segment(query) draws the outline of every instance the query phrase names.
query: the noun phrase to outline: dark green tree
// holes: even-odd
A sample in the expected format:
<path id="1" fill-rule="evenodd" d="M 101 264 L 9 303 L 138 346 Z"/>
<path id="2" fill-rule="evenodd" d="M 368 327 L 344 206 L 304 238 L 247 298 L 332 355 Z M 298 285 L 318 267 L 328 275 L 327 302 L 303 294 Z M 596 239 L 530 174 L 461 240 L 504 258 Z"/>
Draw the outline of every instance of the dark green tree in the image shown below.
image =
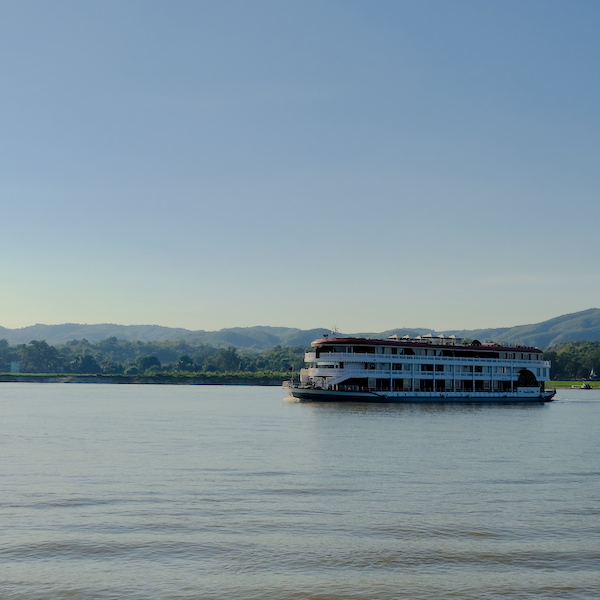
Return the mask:
<path id="1" fill-rule="evenodd" d="M 185 372 L 193 372 L 198 371 L 198 367 L 194 361 L 193 361 L 189 356 L 186 355 L 179 357 L 174 366 L 175 370 Z"/>
<path id="2" fill-rule="evenodd" d="M 161 364 L 160 360 L 155 356 L 141 356 L 136 359 L 136 363 L 140 371 L 141 372 L 145 372 L 153 367 L 160 368 Z"/>
<path id="3" fill-rule="evenodd" d="M 19 349 L 19 353 L 21 361 L 21 372 L 31 372 L 46 373 L 59 372 L 63 370 L 63 363 L 56 348 L 48 345 L 46 341 L 41 341 L 33 340 L 27 345 L 22 345 Z"/>
<path id="4" fill-rule="evenodd" d="M 218 371 L 231 372 L 239 371 L 241 360 L 236 348 L 230 345 L 228 348 L 223 348 L 219 350 L 215 358 L 215 365 Z"/>
<path id="5" fill-rule="evenodd" d="M 0 339 L 0 371 L 10 371 L 10 363 L 13 361 L 18 361 L 19 358 L 14 349 L 10 348 L 8 341 L 5 339 Z"/>
<path id="6" fill-rule="evenodd" d="M 124 372 L 124 368 L 122 364 L 108 360 L 103 360 L 101 363 L 102 372 L 106 374 L 121 374 Z"/>
<path id="7" fill-rule="evenodd" d="M 87 374 L 97 374 L 102 372 L 102 369 L 93 356 L 89 354 L 77 356 L 74 360 L 69 363 L 69 370 L 74 373 Z"/>

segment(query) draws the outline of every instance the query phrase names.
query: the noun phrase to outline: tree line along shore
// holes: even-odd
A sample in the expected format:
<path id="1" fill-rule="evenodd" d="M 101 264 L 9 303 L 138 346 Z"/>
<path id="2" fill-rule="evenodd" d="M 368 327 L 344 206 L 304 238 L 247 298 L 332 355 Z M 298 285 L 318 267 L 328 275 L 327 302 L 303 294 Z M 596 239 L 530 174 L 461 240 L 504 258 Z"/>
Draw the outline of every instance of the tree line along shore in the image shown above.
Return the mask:
<path id="1" fill-rule="evenodd" d="M 141 382 L 207 384 L 239 384 L 276 385 L 304 366 L 304 354 L 310 347 L 277 345 L 267 350 L 257 351 L 230 346 L 222 348 L 182 341 L 136 342 L 111 337 L 101 341 L 74 340 L 65 344 L 53 346 L 42 340 L 33 340 L 27 344 L 10 345 L 4 338 L 0 340 L 0 381 L 41 381 L 42 374 L 47 381 L 81 382 L 132 383 Z M 600 371 L 600 342 L 574 341 L 544 349 L 544 357 L 552 362 L 551 379 L 559 385 L 569 385 L 572 381 L 593 380 Z"/>
<path id="2" fill-rule="evenodd" d="M 100 341 L 75 340 L 62 345 L 51 346 L 46 341 L 33 340 L 27 344 L 10 345 L 6 340 L 0 340 L 0 372 L 13 375 L 37 374 L 70 375 L 89 375 L 111 377 L 116 381 L 132 381 L 145 377 L 167 377 L 185 379 L 192 376 L 211 381 L 221 379 L 226 375 L 230 380 L 233 376 L 250 380 L 278 379 L 300 369 L 304 361 L 305 346 L 291 347 L 276 346 L 265 351 L 239 350 L 233 346 L 219 348 L 203 344 L 192 344 L 181 341 L 135 342 L 113 338 Z"/>

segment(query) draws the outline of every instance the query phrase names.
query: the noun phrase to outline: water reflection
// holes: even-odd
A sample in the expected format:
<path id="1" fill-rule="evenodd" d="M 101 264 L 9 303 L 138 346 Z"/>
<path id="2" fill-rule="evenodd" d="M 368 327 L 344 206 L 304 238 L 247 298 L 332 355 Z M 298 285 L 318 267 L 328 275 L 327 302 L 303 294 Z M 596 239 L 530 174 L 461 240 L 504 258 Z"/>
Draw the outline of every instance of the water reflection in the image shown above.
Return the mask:
<path id="1" fill-rule="evenodd" d="M 362 414 L 372 414 L 392 416 L 405 416 L 409 414 L 436 414 L 455 413 L 459 414 L 472 413 L 484 413 L 498 411 L 521 411 L 542 410 L 548 405 L 538 404 L 475 404 L 453 403 L 436 404 L 418 403 L 412 404 L 408 403 L 338 402 L 301 402 L 313 414 L 347 414 L 351 415 Z"/>

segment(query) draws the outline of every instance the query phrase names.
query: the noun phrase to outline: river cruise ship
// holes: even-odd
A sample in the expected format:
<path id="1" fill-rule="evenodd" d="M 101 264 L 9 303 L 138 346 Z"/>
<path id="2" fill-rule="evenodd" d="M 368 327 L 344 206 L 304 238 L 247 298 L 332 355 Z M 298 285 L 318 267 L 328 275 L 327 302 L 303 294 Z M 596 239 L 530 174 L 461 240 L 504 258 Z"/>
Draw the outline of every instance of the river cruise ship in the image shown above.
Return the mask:
<path id="1" fill-rule="evenodd" d="M 500 403 L 547 402 L 552 400 L 556 391 L 545 391 L 545 383 L 550 377 L 550 362 L 544 360 L 542 351 L 536 347 L 513 346 L 475 340 L 467 343 L 454 336 L 447 337 L 428 335 L 413 338 L 392 336 L 387 339 L 347 338 L 325 336 L 312 342 L 313 351 L 305 354 L 306 368 L 301 369 L 299 380 L 284 382 L 284 389 L 292 397 L 307 401 L 349 401 L 372 402 L 436 403 L 462 402 L 467 403 Z"/>

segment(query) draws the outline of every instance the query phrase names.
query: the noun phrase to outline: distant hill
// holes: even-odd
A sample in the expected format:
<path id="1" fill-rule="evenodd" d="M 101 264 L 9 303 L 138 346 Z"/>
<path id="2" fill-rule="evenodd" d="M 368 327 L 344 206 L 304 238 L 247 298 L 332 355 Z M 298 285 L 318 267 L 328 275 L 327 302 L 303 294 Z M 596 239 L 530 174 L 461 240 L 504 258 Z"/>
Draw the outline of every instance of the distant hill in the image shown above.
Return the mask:
<path id="1" fill-rule="evenodd" d="M 517 326 L 509 328 L 455 331 L 443 332 L 463 337 L 475 338 L 481 341 L 492 340 L 529 345 L 543 348 L 570 341 L 580 340 L 591 341 L 600 341 L 600 309 L 594 308 L 560 316 L 537 324 Z"/>
<path id="2" fill-rule="evenodd" d="M 321 336 L 327 329 L 302 330 L 294 328 L 260 326 L 244 328 L 230 328 L 217 331 L 190 330 L 179 328 L 172 328 L 155 325 L 77 324 L 51 325 L 38 324 L 17 329 L 0 328 L 0 339 L 5 339 L 11 344 L 28 343 L 33 340 L 44 340 L 51 345 L 61 345 L 73 340 L 85 339 L 91 342 L 99 341 L 112 337 L 124 340 L 145 342 L 171 340 L 183 340 L 190 343 L 210 345 L 216 347 L 226 347 L 231 346 L 261 350 L 269 349 L 276 345 L 291 346 L 309 345 L 311 341 Z"/>
<path id="3" fill-rule="evenodd" d="M 150 325 L 132 325 L 100 324 L 86 325 L 69 323 L 60 325 L 49 325 L 39 324 L 18 329 L 0 328 L 0 339 L 5 339 L 11 344 L 28 343 L 33 340 L 44 340 L 53 346 L 75 340 L 99 341 L 111 337 L 132 341 L 143 341 L 181 340 L 197 344 L 206 344 L 217 347 L 233 346 L 246 349 L 266 350 L 276 345 L 289 346 L 304 346 L 328 332 L 327 328 L 304 330 L 293 328 L 260 326 L 240 328 L 229 328 L 216 331 L 191 330 Z M 536 324 L 504 328 L 469 330 L 450 330 L 441 332 L 426 328 L 394 329 L 382 332 L 371 332 L 340 334 L 347 336 L 384 338 L 394 334 L 415 336 L 429 333 L 451 335 L 483 341 L 491 340 L 525 344 L 542 348 L 575 340 L 600 341 L 600 309 L 593 308 L 580 312 L 564 315 Z"/>

